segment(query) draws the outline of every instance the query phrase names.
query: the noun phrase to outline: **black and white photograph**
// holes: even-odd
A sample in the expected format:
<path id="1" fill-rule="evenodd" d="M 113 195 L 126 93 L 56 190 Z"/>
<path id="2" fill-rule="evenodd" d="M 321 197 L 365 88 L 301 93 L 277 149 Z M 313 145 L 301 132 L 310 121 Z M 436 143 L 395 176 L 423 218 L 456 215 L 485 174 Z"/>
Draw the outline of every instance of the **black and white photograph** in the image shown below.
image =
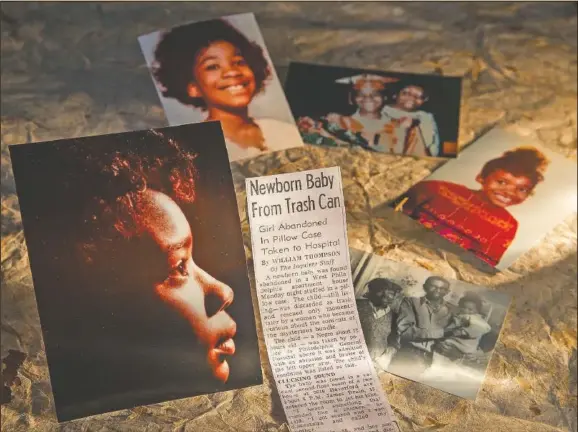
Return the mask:
<path id="1" fill-rule="evenodd" d="M 262 384 L 262 372 L 244 248 L 231 172 L 222 132 L 217 121 L 159 129 L 11 146 L 10 150 L 19 201 L 58 420 L 63 421 L 126 408 Z"/>
<path id="2" fill-rule="evenodd" d="M 509 295 L 431 273 L 425 269 L 389 260 L 380 256 L 350 248 L 352 273 L 358 312 L 368 349 L 378 371 L 385 371 L 444 391 L 468 399 L 475 399 L 484 379 L 487 367 L 498 340 L 511 300 Z"/>
<path id="3" fill-rule="evenodd" d="M 383 153 L 421 157 L 455 158 L 458 153 L 458 140 L 462 78 L 457 77 L 359 69 L 291 62 L 287 76 L 285 90 L 299 129 L 305 143 L 324 146 L 343 147 L 360 146 L 368 150 Z"/>
<path id="4" fill-rule="evenodd" d="M 303 142 L 297 129 L 286 98 L 261 34 L 255 15 L 250 12 L 205 21 L 184 23 L 170 29 L 156 31 L 139 37 L 139 42 L 170 126 L 182 124 L 218 120 L 224 130 L 230 162 L 254 157 L 274 151 L 303 146 Z"/>

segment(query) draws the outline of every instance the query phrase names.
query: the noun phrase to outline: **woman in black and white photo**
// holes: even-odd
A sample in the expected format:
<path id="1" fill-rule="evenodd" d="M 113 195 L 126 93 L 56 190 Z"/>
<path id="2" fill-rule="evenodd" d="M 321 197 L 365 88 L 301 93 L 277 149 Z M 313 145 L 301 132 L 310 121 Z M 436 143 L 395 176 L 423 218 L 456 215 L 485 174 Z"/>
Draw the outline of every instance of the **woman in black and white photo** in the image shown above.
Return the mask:
<path id="1" fill-rule="evenodd" d="M 356 302 L 362 328 L 367 346 L 371 357 L 378 364 L 384 364 L 385 360 L 392 355 L 395 348 L 389 345 L 389 341 L 393 323 L 397 317 L 398 312 L 401 299 L 402 288 L 397 284 L 385 278 L 375 278 L 367 283 L 367 291 L 362 297 L 357 299 Z"/>

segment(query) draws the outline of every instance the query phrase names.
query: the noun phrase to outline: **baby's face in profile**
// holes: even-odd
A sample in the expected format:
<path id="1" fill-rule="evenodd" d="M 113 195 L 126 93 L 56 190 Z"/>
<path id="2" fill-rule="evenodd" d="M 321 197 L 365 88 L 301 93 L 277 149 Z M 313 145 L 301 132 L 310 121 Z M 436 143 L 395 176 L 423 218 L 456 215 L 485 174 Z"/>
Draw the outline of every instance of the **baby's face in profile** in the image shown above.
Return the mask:
<path id="1" fill-rule="evenodd" d="M 159 298 L 177 310 L 189 323 L 196 336 L 207 351 L 207 362 L 214 376 L 221 381 L 226 382 L 229 376 L 229 365 L 223 357 L 235 353 L 235 345 L 233 338 L 236 332 L 236 324 L 225 310 L 233 301 L 233 289 L 217 280 L 196 265 L 192 257 L 193 237 L 189 223 L 178 204 L 167 195 L 160 192 L 147 190 L 137 202 L 136 208 L 140 216 L 135 221 L 139 231 L 150 237 L 165 263 L 161 268 L 165 269 L 162 275 L 158 277 L 154 285 L 154 291 Z M 215 311 L 207 311 L 206 302 L 210 297 L 218 298 L 220 307 Z"/>

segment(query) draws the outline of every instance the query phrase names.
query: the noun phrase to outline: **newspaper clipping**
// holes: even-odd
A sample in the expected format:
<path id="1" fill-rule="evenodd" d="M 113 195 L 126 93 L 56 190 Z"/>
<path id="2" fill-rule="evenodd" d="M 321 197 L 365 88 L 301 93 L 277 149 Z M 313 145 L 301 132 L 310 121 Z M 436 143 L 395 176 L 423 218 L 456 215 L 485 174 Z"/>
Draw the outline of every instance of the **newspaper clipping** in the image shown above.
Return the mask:
<path id="1" fill-rule="evenodd" d="M 354 297 L 347 238 L 344 201 L 339 167 L 333 167 L 302 172 L 246 179 L 247 209 L 250 221 L 257 290 L 265 338 L 275 381 L 292 431 L 299 432 L 329 431 L 334 432 L 397 432 L 398 428 L 391 408 L 382 389 L 365 344 Z"/>

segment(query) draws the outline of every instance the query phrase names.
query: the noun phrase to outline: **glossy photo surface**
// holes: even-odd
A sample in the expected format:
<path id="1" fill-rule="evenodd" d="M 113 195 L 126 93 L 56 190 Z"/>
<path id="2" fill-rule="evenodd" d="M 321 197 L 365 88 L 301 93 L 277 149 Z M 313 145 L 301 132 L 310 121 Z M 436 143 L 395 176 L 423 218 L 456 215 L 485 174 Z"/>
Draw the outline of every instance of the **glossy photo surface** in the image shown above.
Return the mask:
<path id="1" fill-rule="evenodd" d="M 236 199 L 223 136 L 217 122 L 170 128 L 13 146 L 11 154 L 58 417 L 62 421 L 135 406 L 260 384 L 262 380 L 255 324 Z"/>
<path id="2" fill-rule="evenodd" d="M 343 147 L 359 146 L 374 152 L 421 157 L 437 157 L 452 158 L 457 156 L 461 89 L 461 78 L 435 75 L 413 74 L 389 71 L 378 71 L 291 62 L 285 85 L 285 90 L 303 140 L 308 144 Z"/>
<path id="3" fill-rule="evenodd" d="M 450 161 L 439 168 L 431 175 L 416 184 L 390 205 L 396 209 L 455 244 L 470 252 L 483 261 L 500 270 L 505 269 L 566 217 L 576 210 L 576 164 L 530 139 L 502 129 L 493 129 L 463 151 L 458 159 Z"/>
<path id="4" fill-rule="evenodd" d="M 173 28 L 154 32 L 138 38 L 169 125 L 217 120 L 221 122 L 225 137 L 230 161 L 235 161 L 255 157 L 260 155 L 303 145 L 280 83 L 254 15 L 248 13 L 199 22 L 186 23 Z"/>

